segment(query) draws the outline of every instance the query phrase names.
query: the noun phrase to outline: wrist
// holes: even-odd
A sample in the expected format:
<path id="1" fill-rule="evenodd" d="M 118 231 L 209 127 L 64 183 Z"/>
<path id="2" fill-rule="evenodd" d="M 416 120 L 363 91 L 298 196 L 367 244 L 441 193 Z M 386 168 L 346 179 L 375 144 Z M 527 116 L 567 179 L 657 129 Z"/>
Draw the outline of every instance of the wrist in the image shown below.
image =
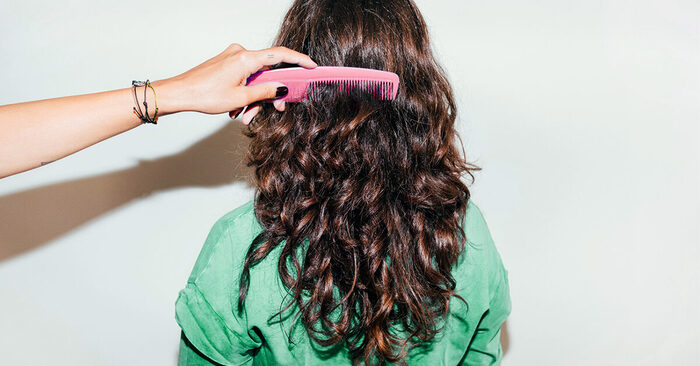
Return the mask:
<path id="1" fill-rule="evenodd" d="M 188 110 L 187 108 L 184 88 L 177 79 L 170 78 L 151 82 L 151 85 L 155 91 L 157 97 L 158 107 L 158 115 L 161 116 L 180 112 Z"/>

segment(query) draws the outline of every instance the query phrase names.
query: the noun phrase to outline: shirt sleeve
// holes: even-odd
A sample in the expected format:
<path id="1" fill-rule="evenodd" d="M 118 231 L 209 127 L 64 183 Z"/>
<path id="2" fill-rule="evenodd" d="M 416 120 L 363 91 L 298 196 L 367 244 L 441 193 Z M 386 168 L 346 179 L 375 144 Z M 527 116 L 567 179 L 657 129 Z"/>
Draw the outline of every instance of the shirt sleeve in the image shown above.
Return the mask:
<path id="1" fill-rule="evenodd" d="M 225 216 L 216 223 L 210 232 L 199 255 L 185 288 L 181 290 L 175 305 L 175 318 L 184 335 L 181 345 L 181 358 L 178 365 L 208 365 L 204 360 L 216 365 L 242 365 L 251 361 L 253 351 L 261 345 L 248 335 L 247 317 L 244 313 L 239 315 L 234 306 L 238 296 L 238 281 L 242 259 L 239 244 L 247 247 L 245 235 L 234 228 L 238 223 Z"/>
<path id="2" fill-rule="evenodd" d="M 220 365 L 199 352 L 191 343 L 186 337 L 182 331 L 181 336 L 179 349 L 178 362 L 178 366 L 216 366 Z"/>
<path id="3" fill-rule="evenodd" d="M 502 268 L 501 273 L 501 279 L 494 292 L 492 297 L 489 302 L 489 308 L 482 317 L 478 325 L 467 355 L 465 362 L 466 365 L 490 365 L 500 365 L 502 357 L 502 350 L 500 338 L 501 332 L 501 326 L 511 312 L 511 301 L 509 293 L 508 271 Z"/>

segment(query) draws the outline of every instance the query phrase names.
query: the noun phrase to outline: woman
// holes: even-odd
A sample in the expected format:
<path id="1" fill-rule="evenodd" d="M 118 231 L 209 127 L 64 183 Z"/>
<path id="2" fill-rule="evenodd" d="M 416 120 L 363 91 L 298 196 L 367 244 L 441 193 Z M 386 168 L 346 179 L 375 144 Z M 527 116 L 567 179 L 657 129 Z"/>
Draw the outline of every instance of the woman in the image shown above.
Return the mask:
<path id="1" fill-rule="evenodd" d="M 456 147 L 456 108 L 450 84 L 431 53 L 425 22 L 412 0 L 352 1 L 296 0 L 286 15 L 275 43 L 307 54 L 319 64 L 382 69 L 398 73 L 401 83 L 396 101 L 374 101 L 369 93 L 343 94 L 329 87 L 304 102 L 288 104 L 282 114 L 266 104 L 245 132 L 251 139 L 248 163 L 256 168 L 257 189 L 255 199 L 227 214 L 215 224 L 176 303 L 176 318 L 183 331 L 179 364 L 276 364 L 285 365 L 406 363 L 412 365 L 500 364 L 500 326 L 511 311 L 507 273 L 491 238 L 488 227 L 461 178 L 478 168 L 464 161 Z"/>

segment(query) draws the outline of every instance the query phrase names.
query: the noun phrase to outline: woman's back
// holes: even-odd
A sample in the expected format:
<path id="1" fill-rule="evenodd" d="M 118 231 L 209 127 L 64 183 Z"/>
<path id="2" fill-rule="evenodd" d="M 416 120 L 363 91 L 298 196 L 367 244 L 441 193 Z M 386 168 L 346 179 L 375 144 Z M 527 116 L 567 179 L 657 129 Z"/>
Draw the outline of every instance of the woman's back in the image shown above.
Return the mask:
<path id="1" fill-rule="evenodd" d="M 497 360 L 497 330 L 509 306 L 504 271 L 477 206 L 469 206 L 470 192 L 463 179 L 479 169 L 461 157 L 455 127 L 457 108 L 450 83 L 432 53 L 426 24 L 412 0 L 296 0 L 288 11 L 274 43 L 309 55 L 318 65 L 372 68 L 397 73 L 400 82 L 395 100 L 377 100 L 371 92 L 355 89 L 350 92 L 328 85 L 316 89 L 300 103 L 288 103 L 282 113 L 266 103 L 244 133 L 251 138 L 247 164 L 255 167 L 256 189 L 255 200 L 224 218 L 214 229 L 193 274 L 190 284 L 178 303 L 178 318 L 185 334 L 200 351 L 216 361 L 231 364 L 258 360 L 266 364 L 311 364 L 325 360 L 332 364 L 352 361 L 370 363 L 457 363 L 463 357 Z M 471 338 L 480 323 L 483 329 Z"/>
<path id="2" fill-rule="evenodd" d="M 299 322 L 293 329 L 293 344 L 288 343 L 288 334 L 294 319 L 294 315 L 270 320 L 270 316 L 278 312 L 284 305 L 286 292 L 277 273 L 278 248 L 251 270 L 249 293 L 243 314 L 238 315 L 236 308 L 241 261 L 253 240 L 262 229 L 255 217 L 252 200 L 220 218 L 213 227 L 202 249 L 185 289 L 181 291 L 176 304 L 176 318 L 184 333 L 179 356 L 179 365 L 238 365 L 242 364 L 279 365 L 354 364 L 343 346 L 325 349 L 313 343 Z M 410 365 L 498 365 L 501 359 L 500 326 L 510 313 L 510 300 L 507 274 L 480 210 L 473 202 L 469 201 L 464 227 L 468 242 L 452 272 L 457 284 L 455 292 L 468 302 L 468 308 L 459 300 L 452 301 L 444 330 L 428 347 L 414 349 L 405 360 Z"/>

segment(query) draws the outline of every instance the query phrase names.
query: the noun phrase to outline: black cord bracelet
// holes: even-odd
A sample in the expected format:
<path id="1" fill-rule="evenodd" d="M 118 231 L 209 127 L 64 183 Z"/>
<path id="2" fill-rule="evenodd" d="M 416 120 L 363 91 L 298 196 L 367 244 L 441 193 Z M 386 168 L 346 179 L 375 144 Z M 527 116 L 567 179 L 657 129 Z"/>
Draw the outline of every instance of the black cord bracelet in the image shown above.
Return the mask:
<path id="1" fill-rule="evenodd" d="M 146 99 L 146 90 L 150 87 L 154 94 L 154 100 L 156 95 L 154 88 L 150 85 L 150 81 L 148 79 L 145 81 L 141 81 L 133 80 L 132 84 L 134 96 L 138 110 L 133 106 L 133 113 L 137 115 L 144 123 L 148 123 L 157 124 L 158 117 L 157 114 L 158 110 L 157 105 L 157 98 L 155 104 L 155 112 L 153 118 L 150 118 L 148 112 L 148 105 Z M 145 108 L 145 115 L 140 107 L 138 97 L 136 91 L 136 86 L 144 86 L 143 104 Z"/>

